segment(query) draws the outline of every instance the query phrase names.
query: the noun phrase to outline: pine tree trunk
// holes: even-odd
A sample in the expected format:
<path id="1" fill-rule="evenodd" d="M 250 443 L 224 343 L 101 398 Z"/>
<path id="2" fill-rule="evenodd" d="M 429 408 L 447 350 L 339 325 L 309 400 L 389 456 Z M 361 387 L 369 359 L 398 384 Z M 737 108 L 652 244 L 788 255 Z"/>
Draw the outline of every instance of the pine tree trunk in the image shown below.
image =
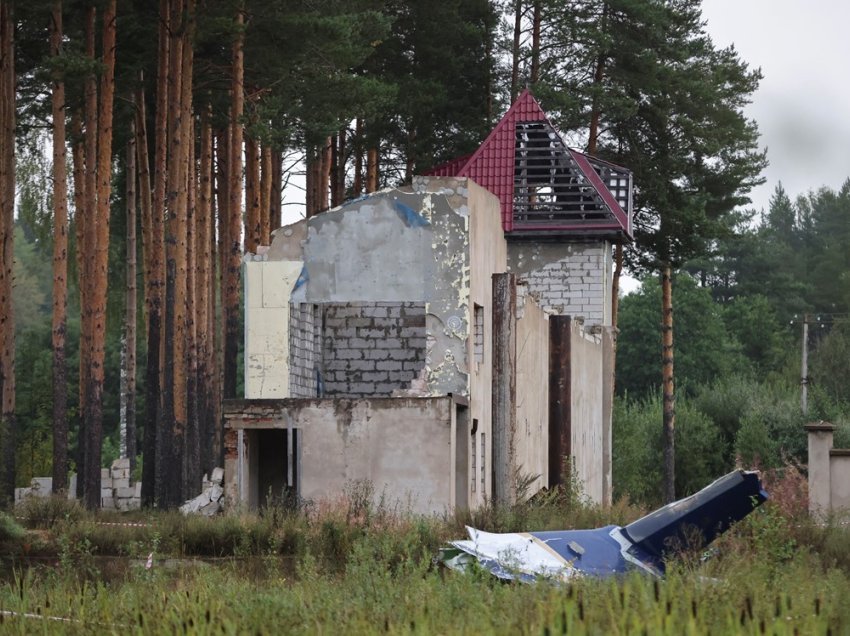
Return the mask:
<path id="1" fill-rule="evenodd" d="M 329 136 L 324 142 L 321 153 L 321 167 L 319 185 L 319 211 L 325 211 L 329 209 L 329 198 L 331 181 L 332 161 L 332 141 Z"/>
<path id="2" fill-rule="evenodd" d="M 358 117 L 355 124 L 354 147 L 354 174 L 352 192 L 352 197 L 359 197 L 363 191 L 363 139 L 362 120 Z"/>
<path id="3" fill-rule="evenodd" d="M 17 427 L 15 416 L 15 353 L 14 340 L 15 330 L 12 297 L 14 258 L 13 250 L 15 183 L 15 92 L 16 84 L 14 62 L 15 42 L 12 2 L 1 2 L 0 7 L 0 403 L 0 441 L 2 445 L 2 468 L 0 472 L 0 506 L 9 507 L 14 503 L 16 439 Z"/>
<path id="4" fill-rule="evenodd" d="M 54 214 L 53 237 L 53 312 L 52 316 L 53 380 L 52 386 L 53 402 L 53 449 L 52 488 L 54 494 L 64 494 L 68 487 L 68 435 L 66 345 L 67 319 L 67 268 L 68 232 L 66 144 L 65 88 L 61 73 L 57 72 L 53 80 L 52 103 L 53 137 L 52 142 L 53 210 Z M 52 9 L 51 56 L 58 57 L 61 53 L 63 32 L 61 0 L 56 0 Z"/>
<path id="5" fill-rule="evenodd" d="M 76 241 L 76 258 L 78 283 L 81 299 L 84 290 L 86 221 L 88 214 L 86 207 L 87 203 L 85 169 L 86 161 L 85 136 L 83 132 L 83 124 L 84 114 L 81 106 L 71 112 L 72 157 L 74 193 L 74 229 Z M 78 474 L 75 495 L 78 499 L 82 497 L 83 488 L 81 475 L 84 453 L 84 418 L 80 417 L 78 436 L 79 441 L 75 456 Z M 81 323 L 79 356 L 80 360 L 79 371 L 78 403 L 81 413 L 84 406 L 82 385 L 83 375 L 84 340 Z"/>
<path id="6" fill-rule="evenodd" d="M 131 466 L 135 463 L 136 447 L 135 404 L 136 380 L 136 322 L 137 318 L 136 295 L 137 258 L 136 253 L 136 209 L 137 205 L 136 188 L 137 169 L 136 164 L 136 139 L 135 122 L 131 119 L 130 134 L 127 144 L 126 171 L 126 266 L 125 311 L 122 339 L 122 356 L 120 402 L 121 457 L 130 458 Z"/>
<path id="7" fill-rule="evenodd" d="M 315 215 L 317 209 L 316 200 L 316 169 L 315 164 L 317 160 L 315 151 L 309 144 L 306 149 L 305 158 L 305 216 L 309 218 Z"/>
<path id="8" fill-rule="evenodd" d="M 226 287 L 224 299 L 225 332 L 223 370 L 224 377 L 223 392 L 225 398 L 236 398 L 236 378 L 238 347 L 241 336 L 240 331 L 240 285 L 241 263 L 240 236 L 242 212 L 242 158 L 243 130 L 241 122 L 244 106 L 243 82 L 244 72 L 244 6 L 241 2 L 235 20 L 238 33 L 233 43 L 232 58 L 231 111 L 230 115 L 231 127 L 228 192 L 229 196 L 227 215 L 228 227 L 227 265 L 224 274 L 226 278 Z"/>
<path id="9" fill-rule="evenodd" d="M 86 76 L 84 84 L 84 122 L 85 166 L 83 174 L 85 179 L 84 204 L 77 212 L 78 223 L 82 231 L 82 239 L 77 246 L 81 252 L 80 285 L 81 308 L 80 345 L 80 369 L 79 378 L 81 422 L 78 437 L 79 452 L 78 465 L 78 492 L 84 500 L 86 496 L 91 434 L 89 430 L 93 415 L 91 411 L 93 398 L 90 393 L 92 386 L 91 372 L 93 353 L 93 311 L 94 257 L 96 221 L 97 181 L 97 88 L 96 78 L 93 72 Z M 85 25 L 86 56 L 95 64 L 95 42 L 96 8 L 92 5 L 87 10 Z"/>
<path id="10" fill-rule="evenodd" d="M 513 37 L 511 53 L 512 55 L 511 76 L 510 91 L 510 102 L 513 103 L 517 98 L 519 90 L 520 47 L 522 28 L 523 0 L 515 0 L 514 23 Z"/>
<path id="11" fill-rule="evenodd" d="M 154 294 L 151 284 L 154 264 L 162 254 L 161 234 L 155 241 L 154 232 L 153 209 L 146 121 L 145 100 L 144 91 L 140 87 L 135 98 L 136 105 L 135 122 L 139 194 L 139 205 L 142 223 L 143 267 L 145 283 L 144 292 L 146 333 L 150 335 L 151 317 Z M 155 422 L 158 399 L 151 398 L 148 391 L 146 395 L 146 420 L 142 452 L 144 457 L 148 457 L 145 453 L 149 444 L 155 447 Z M 135 469 L 135 456 L 130 455 L 131 469 Z M 149 376 L 150 363 L 146 367 L 146 380 Z M 145 500 L 143 495 L 143 502 L 147 505 L 152 504 L 151 500 Z M 158 355 L 156 365 L 156 377 L 158 377 Z M 149 438 L 149 425 L 153 436 Z M 156 451 L 152 450 L 151 459 Z"/>
<path id="12" fill-rule="evenodd" d="M 282 158 L 280 150 L 272 150 L 271 169 L 271 182 L 270 209 L 270 229 L 274 230 L 282 226 L 282 191 L 283 187 L 282 162 Z"/>
<path id="13" fill-rule="evenodd" d="M 249 136 L 245 136 L 245 189 L 246 221 L 244 244 L 244 252 L 249 253 L 257 253 L 257 247 L 260 243 L 260 165 L 257 141 Z"/>
<path id="14" fill-rule="evenodd" d="M 345 195 L 346 159 L 346 154 L 347 150 L 346 145 L 347 129 L 343 127 L 335 138 L 336 142 L 333 147 L 334 152 L 333 163 L 332 192 L 331 207 L 336 207 L 344 203 Z"/>
<path id="15" fill-rule="evenodd" d="M 198 359 L 197 338 L 197 316 L 200 304 L 196 292 L 197 279 L 198 239 L 196 230 L 197 218 L 197 199 L 198 193 L 196 159 L 194 149 L 194 121 L 190 112 L 184 112 L 185 120 L 189 122 L 188 129 L 184 138 L 188 140 L 188 147 L 187 220 L 186 288 L 186 304 L 188 356 L 187 365 L 187 426 L 183 500 L 189 499 L 200 493 L 201 482 L 200 465 L 201 442 L 199 428 Z M 184 77 L 191 77 L 191 69 L 184 68 Z M 186 42 L 186 49 L 191 49 L 191 39 Z"/>
<path id="16" fill-rule="evenodd" d="M 269 246 L 271 237 L 270 235 L 272 229 L 270 223 L 272 188 L 272 153 L 271 148 L 268 143 L 262 144 L 260 157 L 261 167 L 259 219 L 259 225 L 260 229 L 258 241 L 260 245 Z"/>
<path id="17" fill-rule="evenodd" d="M 538 82 L 540 69 L 540 52 L 541 8 L 541 4 L 540 0 L 536 0 L 533 4 L 532 38 L 531 59 L 531 65 L 529 81 L 532 86 Z"/>
<path id="18" fill-rule="evenodd" d="M 146 416 L 143 446 L 142 503 L 145 507 L 154 505 L 161 487 L 161 460 L 158 456 L 159 444 L 164 426 L 164 413 L 162 397 L 163 379 L 163 311 L 165 284 L 165 199 L 167 183 L 167 163 L 169 84 L 170 15 L 168 0 L 159 0 L 159 17 L 156 93 L 156 106 L 154 116 L 154 181 L 151 222 L 150 265 L 146 280 L 148 310 L 146 382 Z"/>
<path id="19" fill-rule="evenodd" d="M 366 186 L 366 193 L 371 193 L 377 191 L 379 178 L 379 169 L 378 165 L 379 159 L 379 154 L 377 146 L 370 146 L 367 151 L 367 163 Z"/>
<path id="20" fill-rule="evenodd" d="M 211 248 L 213 215 L 212 196 L 213 170 L 212 159 L 212 130 L 210 120 L 210 108 L 203 112 L 201 117 L 200 144 L 199 186 L 195 219 L 196 261 L 195 299 L 196 313 L 197 370 L 196 375 L 197 390 L 200 472 L 209 474 L 213 467 L 213 442 L 214 436 L 212 398 L 212 371 L 210 356 L 210 337 L 212 333 L 210 315 L 214 308 L 210 301 L 215 297 L 209 293 L 212 286 L 212 259 Z"/>
<path id="21" fill-rule="evenodd" d="M 158 503 L 163 508 L 175 507 L 185 499 L 187 457 L 191 451 L 188 446 L 188 412 L 187 395 L 189 336 L 187 321 L 188 186 L 190 141 L 187 137 L 188 123 L 187 99 L 191 105 L 191 76 L 184 76 L 184 72 L 191 71 L 191 44 L 188 34 L 192 18 L 191 9 L 181 0 L 171 0 L 171 42 L 169 54 L 169 148 L 166 205 L 167 212 L 166 233 L 165 368 L 163 394 L 165 430 L 160 438 L 157 456 L 162 458 L 162 490 L 156 494 Z"/>
<path id="22" fill-rule="evenodd" d="M 218 465 L 223 465 L 224 458 L 223 441 L 223 426 L 221 418 L 221 401 L 224 394 L 224 343 L 226 336 L 226 323 L 225 302 L 228 284 L 227 269 L 230 256 L 229 224 L 230 220 L 228 213 L 229 208 L 230 150 L 231 131 L 229 124 L 226 129 L 217 131 L 215 148 L 216 164 L 214 168 L 216 181 L 215 194 L 217 232 L 218 242 L 214 257 L 218 273 L 216 280 L 218 287 L 218 294 L 221 300 L 214 316 L 216 322 L 211 331 L 213 335 L 213 354 L 214 358 L 213 381 L 215 435 L 214 440 L 214 462 Z"/>
<path id="23" fill-rule="evenodd" d="M 665 502 L 675 501 L 675 404 L 674 381 L 674 348 L 673 325 L 672 288 L 672 273 L 670 264 L 663 264 L 661 272 L 662 302 L 662 379 L 664 476 L 663 485 Z"/>
<path id="24" fill-rule="evenodd" d="M 109 229 L 112 168 L 112 154 L 114 83 L 116 35 L 116 0 L 110 0 L 105 6 L 103 14 L 102 48 L 103 52 L 97 127 L 97 197 L 94 238 L 95 242 L 92 303 L 93 307 L 91 373 L 89 379 L 91 389 L 86 393 L 90 399 L 90 419 L 86 426 L 87 440 L 87 460 L 85 468 L 85 503 L 90 510 L 99 507 L 101 502 L 101 454 L 103 438 L 103 399 L 108 271 Z"/>
<path id="25" fill-rule="evenodd" d="M 89 300 L 84 316 L 90 322 L 85 330 L 91 343 L 85 393 L 85 460 L 82 472 L 84 485 L 83 490 L 86 507 L 93 509 L 100 506 L 100 457 L 103 444 L 103 392 L 106 334 L 106 298 L 108 278 L 109 242 L 109 203 L 112 181 L 112 110 L 115 86 L 115 0 L 106 3 L 103 15 L 103 30 L 101 38 L 103 51 L 100 81 L 100 102 L 95 106 L 96 96 L 92 90 L 87 91 L 86 133 L 87 145 L 86 158 L 90 156 L 89 149 L 95 150 L 96 164 L 86 166 L 87 173 L 94 173 L 94 186 L 90 191 L 87 183 L 86 194 L 92 206 L 92 225 L 87 227 L 89 272 L 87 280 L 91 281 Z M 92 11 L 89 16 L 92 50 L 94 15 Z M 97 117 L 91 131 L 89 124 Z M 90 88 L 95 79 L 89 78 Z"/>

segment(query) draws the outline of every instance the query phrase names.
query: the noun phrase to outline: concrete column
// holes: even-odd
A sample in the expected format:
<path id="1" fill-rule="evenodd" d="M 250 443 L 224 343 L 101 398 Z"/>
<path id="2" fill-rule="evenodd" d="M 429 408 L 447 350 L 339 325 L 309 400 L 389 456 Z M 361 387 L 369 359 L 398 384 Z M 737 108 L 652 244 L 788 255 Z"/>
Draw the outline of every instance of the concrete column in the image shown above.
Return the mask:
<path id="1" fill-rule="evenodd" d="M 548 486 L 551 488 L 560 484 L 567 484 L 571 478 L 569 460 L 572 452 L 571 445 L 571 330 L 571 317 L 551 315 L 549 319 L 549 374 L 548 471 Z"/>
<path id="2" fill-rule="evenodd" d="M 511 273 L 501 273 L 492 275 L 493 304 L 492 353 L 493 360 L 492 381 L 492 425 L 493 499 L 495 503 L 504 505 L 514 503 L 516 496 L 514 473 L 514 436 L 516 428 L 516 327 L 517 313 L 516 290 L 516 275 Z"/>
<path id="3" fill-rule="evenodd" d="M 822 517 L 829 514 L 831 507 L 830 452 L 833 445 L 833 435 L 835 428 L 833 424 L 822 421 L 807 424 L 804 428 L 808 434 L 808 469 L 809 509 L 811 516 Z"/>

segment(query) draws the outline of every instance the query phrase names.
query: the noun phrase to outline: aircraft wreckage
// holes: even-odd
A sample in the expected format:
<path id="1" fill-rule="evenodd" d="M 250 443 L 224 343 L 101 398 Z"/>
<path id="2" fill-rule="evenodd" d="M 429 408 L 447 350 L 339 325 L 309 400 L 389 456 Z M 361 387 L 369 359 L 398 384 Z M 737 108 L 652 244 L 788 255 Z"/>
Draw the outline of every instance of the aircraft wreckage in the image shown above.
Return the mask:
<path id="1" fill-rule="evenodd" d="M 663 576 L 665 567 L 664 556 L 682 548 L 702 549 L 767 499 L 767 493 L 763 490 L 757 473 L 737 470 L 718 479 L 693 495 L 666 505 L 624 527 L 611 525 L 595 529 L 493 534 L 468 527 L 469 540 L 454 541 L 440 553 L 442 561 L 451 569 L 464 570 L 475 562 L 498 577 L 507 580 L 534 581 L 541 578 L 564 581 L 579 576 L 607 577 L 635 569 L 657 576 Z"/>

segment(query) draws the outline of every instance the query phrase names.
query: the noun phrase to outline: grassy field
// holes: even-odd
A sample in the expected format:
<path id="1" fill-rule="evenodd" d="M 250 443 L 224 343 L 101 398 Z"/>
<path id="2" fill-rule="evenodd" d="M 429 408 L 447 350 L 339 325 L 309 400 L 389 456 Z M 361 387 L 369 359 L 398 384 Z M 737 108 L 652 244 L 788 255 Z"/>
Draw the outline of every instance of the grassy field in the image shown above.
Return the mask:
<path id="1" fill-rule="evenodd" d="M 487 509 L 457 518 L 419 518 L 388 506 L 368 504 L 369 493 L 361 489 L 334 503 L 290 513 L 274 508 L 259 516 L 232 516 L 215 519 L 184 518 L 175 513 L 137 514 L 138 526 L 102 525 L 128 519 L 104 514 L 95 517 L 63 502 L 37 502 L 21 511 L 24 532 L 7 518 L 0 520 L 4 569 L 0 600 L 0 633 L 147 633 L 252 634 L 313 633 L 686 634 L 837 634 L 850 632 L 850 533 L 840 524 L 815 525 L 787 499 L 764 506 L 718 542 L 712 556 L 684 554 L 671 562 L 667 578 L 660 581 L 637 574 L 605 581 L 579 580 L 569 586 L 505 584 L 480 571 L 463 574 L 448 571 L 434 561 L 439 548 L 448 538 L 461 538 L 465 522 L 492 531 L 568 528 L 627 522 L 643 512 L 623 504 L 604 511 L 556 495 L 508 510 Z M 144 567 L 152 551 L 153 567 Z"/>

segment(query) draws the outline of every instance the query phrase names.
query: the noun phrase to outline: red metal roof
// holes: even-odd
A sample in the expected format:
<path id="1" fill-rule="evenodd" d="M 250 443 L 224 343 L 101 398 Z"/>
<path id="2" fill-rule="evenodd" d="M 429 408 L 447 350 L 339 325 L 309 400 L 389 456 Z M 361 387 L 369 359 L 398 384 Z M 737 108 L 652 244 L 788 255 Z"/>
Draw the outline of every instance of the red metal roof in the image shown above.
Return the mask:
<path id="1" fill-rule="evenodd" d="M 453 176 L 469 178 L 496 195 L 500 199 L 502 221 L 505 232 L 514 231 L 515 167 L 518 123 L 543 122 L 555 130 L 548 118 L 530 91 L 525 89 L 479 148 L 471 155 L 461 157 L 433 169 L 428 174 L 432 176 Z M 584 233 L 595 228 L 606 232 L 617 231 L 631 235 L 630 214 L 622 208 L 583 154 L 569 149 L 570 154 L 585 178 L 586 184 L 594 188 L 606 207 L 610 209 L 612 218 L 607 222 L 594 226 L 586 224 L 580 227 Z M 538 226 L 538 230 L 579 230 L 578 226 L 554 223 L 551 227 Z"/>

